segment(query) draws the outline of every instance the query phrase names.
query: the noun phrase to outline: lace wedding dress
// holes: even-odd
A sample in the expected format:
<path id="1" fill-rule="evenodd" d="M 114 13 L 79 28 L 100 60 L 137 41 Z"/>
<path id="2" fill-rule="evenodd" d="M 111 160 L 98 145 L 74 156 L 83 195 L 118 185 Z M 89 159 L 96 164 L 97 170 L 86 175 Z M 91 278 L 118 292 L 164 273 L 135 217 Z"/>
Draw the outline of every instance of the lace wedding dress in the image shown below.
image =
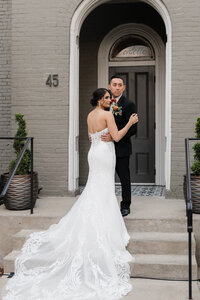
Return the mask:
<path id="1" fill-rule="evenodd" d="M 104 130 L 91 135 L 92 143 L 88 154 L 89 170 L 89 174 L 87 184 L 83 192 L 68 214 L 63 217 L 58 224 L 51 225 L 46 231 L 32 233 L 29 238 L 25 243 L 20 254 L 15 262 L 15 276 L 8 280 L 3 300 L 63 300 L 67 299 L 74 300 L 116 300 L 121 298 L 133 288 L 129 282 L 130 268 L 128 262 L 133 261 L 133 258 L 125 248 L 129 240 L 129 237 L 122 217 L 119 208 L 115 194 L 114 182 L 115 162 L 115 151 L 113 142 L 102 142 L 100 137 L 102 133 L 106 133 L 109 129 L 105 128 Z"/>

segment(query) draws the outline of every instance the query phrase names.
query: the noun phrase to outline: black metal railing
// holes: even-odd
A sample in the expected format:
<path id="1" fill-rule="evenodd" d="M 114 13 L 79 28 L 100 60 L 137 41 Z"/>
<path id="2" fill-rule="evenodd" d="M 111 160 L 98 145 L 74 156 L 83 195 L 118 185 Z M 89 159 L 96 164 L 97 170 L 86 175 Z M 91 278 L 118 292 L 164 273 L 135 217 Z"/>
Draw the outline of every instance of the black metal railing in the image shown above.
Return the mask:
<path id="1" fill-rule="evenodd" d="M 30 192 L 31 202 L 30 209 L 30 213 L 33 214 L 33 139 L 35 138 L 31 137 L 0 137 L 0 140 L 12 140 L 16 139 L 21 140 L 26 140 L 26 141 L 22 150 L 21 151 L 15 166 L 11 173 L 9 178 L 4 187 L 0 195 L 0 200 L 4 198 L 11 182 L 14 176 L 21 161 L 23 156 L 29 145 L 30 142 L 31 146 L 31 168 L 30 172 L 31 176 L 31 188 Z"/>
<path id="2" fill-rule="evenodd" d="M 188 270 L 189 296 L 189 300 L 192 300 L 192 241 L 193 223 L 192 202 L 191 190 L 190 165 L 190 147 L 189 142 L 191 141 L 200 140 L 200 139 L 194 138 L 186 138 L 185 141 L 186 164 L 186 209 L 187 221 L 188 241 Z"/>

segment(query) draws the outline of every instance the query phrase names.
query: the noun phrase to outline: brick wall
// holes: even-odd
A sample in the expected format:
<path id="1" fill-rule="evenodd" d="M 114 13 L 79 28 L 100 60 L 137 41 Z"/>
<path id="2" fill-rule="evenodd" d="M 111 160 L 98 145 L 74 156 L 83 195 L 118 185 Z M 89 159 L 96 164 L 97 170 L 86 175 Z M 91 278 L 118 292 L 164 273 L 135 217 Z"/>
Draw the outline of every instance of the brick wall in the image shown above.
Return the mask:
<path id="1" fill-rule="evenodd" d="M 15 132 L 14 115 L 17 112 L 23 113 L 27 121 L 28 131 L 29 136 L 34 136 L 35 169 L 39 174 L 39 180 L 40 186 L 43 186 L 43 193 L 53 195 L 64 195 L 67 191 L 68 159 L 68 141 L 69 87 L 69 35 L 71 18 L 78 1 L 62 0 L 58 2 L 51 0 L 46 1 L 42 0 L 26 1 L 28 0 L 22 0 L 18 1 L 13 1 L 12 8 L 12 132 Z M 49 74 L 58 74 L 59 82 L 59 87 L 50 87 L 45 84 Z"/>
<path id="2" fill-rule="evenodd" d="M 0 60 L 0 136 L 10 136 L 10 129 L 11 107 L 11 48 L 11 0 L 0 0 Z M 0 174 L 7 171 L 8 164 L 10 159 L 10 142 L 6 141 L 0 141 Z"/>
<path id="3" fill-rule="evenodd" d="M 183 176 L 185 173 L 185 158 L 184 139 L 187 137 L 194 137 L 194 126 L 197 116 L 200 116 L 200 50 L 200 21 L 199 17 L 200 11 L 200 2 L 196 0 L 185 1 L 179 0 L 177 1 L 164 1 L 169 11 L 172 23 L 172 105 L 171 109 L 172 127 L 172 141 L 171 164 L 171 190 L 169 194 L 170 197 L 183 197 Z"/>

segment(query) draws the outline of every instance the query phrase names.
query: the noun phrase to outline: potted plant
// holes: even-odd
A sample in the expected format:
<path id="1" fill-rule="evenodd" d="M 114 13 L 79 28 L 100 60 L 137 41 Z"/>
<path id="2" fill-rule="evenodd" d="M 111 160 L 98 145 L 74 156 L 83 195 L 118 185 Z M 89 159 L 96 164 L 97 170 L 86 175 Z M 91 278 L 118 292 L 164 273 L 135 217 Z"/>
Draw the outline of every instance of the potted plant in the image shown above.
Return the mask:
<path id="1" fill-rule="evenodd" d="M 193 211 L 195 213 L 200 213 L 200 143 L 198 142 L 196 142 L 192 148 L 194 151 L 194 159 L 193 163 L 191 167 L 191 176 L 190 174 L 191 182 L 191 192 Z M 198 117 L 196 122 L 195 127 L 196 138 L 200 138 L 200 117 Z M 186 176 L 184 176 L 184 190 L 185 200 L 186 198 Z"/>
<path id="2" fill-rule="evenodd" d="M 30 194 L 31 184 L 31 176 L 30 172 L 31 158 L 31 154 L 29 148 L 25 152 L 23 157 L 9 187 L 4 199 L 4 203 L 7 209 L 14 210 L 22 210 L 29 209 L 31 205 L 31 198 Z M 16 158 L 11 161 L 9 165 L 9 173 L 2 174 L 2 181 L 4 185 L 9 178 L 10 174 L 15 166 L 20 153 L 24 146 L 26 140 L 21 140 L 15 139 L 13 143 L 13 147 L 15 151 Z M 15 114 L 15 120 L 18 124 L 18 128 L 15 137 L 27 137 L 26 125 L 26 121 L 24 119 L 24 115 L 20 114 Z M 35 203 L 38 196 L 38 176 L 37 172 L 33 172 L 33 207 Z"/>

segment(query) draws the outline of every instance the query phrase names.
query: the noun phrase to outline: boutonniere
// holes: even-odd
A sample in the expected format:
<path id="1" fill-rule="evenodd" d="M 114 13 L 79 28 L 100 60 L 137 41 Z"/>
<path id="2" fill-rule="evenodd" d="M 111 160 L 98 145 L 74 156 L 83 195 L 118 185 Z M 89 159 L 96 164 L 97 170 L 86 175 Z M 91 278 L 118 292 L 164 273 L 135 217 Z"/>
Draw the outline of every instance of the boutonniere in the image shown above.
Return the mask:
<path id="1" fill-rule="evenodd" d="M 113 108 L 113 113 L 115 116 L 119 116 L 117 115 L 121 116 L 122 114 L 122 106 L 120 106 L 114 105 Z"/>

